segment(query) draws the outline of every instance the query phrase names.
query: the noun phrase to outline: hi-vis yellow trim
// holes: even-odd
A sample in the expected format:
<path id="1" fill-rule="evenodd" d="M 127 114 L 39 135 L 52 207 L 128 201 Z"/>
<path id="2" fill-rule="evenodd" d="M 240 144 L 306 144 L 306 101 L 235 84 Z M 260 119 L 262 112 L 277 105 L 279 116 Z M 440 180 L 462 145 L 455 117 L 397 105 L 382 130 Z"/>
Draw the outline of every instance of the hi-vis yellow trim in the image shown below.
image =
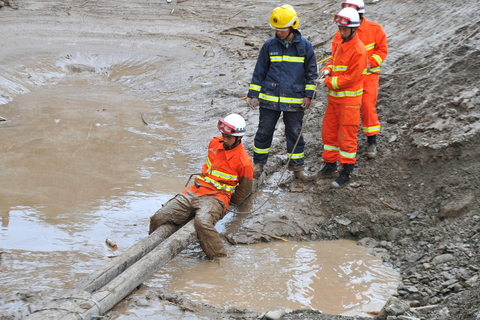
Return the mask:
<path id="1" fill-rule="evenodd" d="M 280 101 L 281 103 L 298 104 L 302 104 L 303 102 L 303 98 L 292 98 L 284 97 L 280 97 Z"/>
<path id="2" fill-rule="evenodd" d="M 254 148 L 254 152 L 258 154 L 268 154 L 270 150 L 270 148 L 262 149 L 255 147 Z"/>
<path id="3" fill-rule="evenodd" d="M 314 91 L 316 87 L 317 86 L 313 85 L 307 84 L 305 87 L 305 91 L 310 90 Z"/>
<path id="4" fill-rule="evenodd" d="M 348 153 L 344 151 L 340 151 L 340 155 L 346 158 L 354 158 L 356 157 L 356 153 Z"/>
<path id="5" fill-rule="evenodd" d="M 259 94 L 259 99 L 267 100 L 268 101 L 277 102 L 279 101 L 279 97 L 267 95 L 262 93 Z"/>
<path id="6" fill-rule="evenodd" d="M 252 90 L 260 92 L 261 90 L 261 86 L 253 84 L 250 84 L 249 89 L 250 90 Z"/>
<path id="7" fill-rule="evenodd" d="M 372 43 L 368 45 L 365 46 L 365 47 L 367 51 L 370 50 L 374 49 L 374 48 L 376 44 L 375 42 L 373 43 Z"/>
<path id="8" fill-rule="evenodd" d="M 331 151 L 339 151 L 340 149 L 339 147 L 330 145 L 324 145 L 324 150 Z"/>
<path id="9" fill-rule="evenodd" d="M 339 88 L 337 83 L 338 77 L 336 76 L 332 78 L 332 85 L 334 89 L 338 89 Z"/>
<path id="10" fill-rule="evenodd" d="M 375 54 L 373 54 L 372 57 L 376 60 L 379 65 L 383 63 L 383 61 L 379 55 Z"/>
<path id="11" fill-rule="evenodd" d="M 222 178 L 226 180 L 236 181 L 238 178 L 239 177 L 235 175 L 231 175 L 217 170 L 213 170 L 211 167 L 211 162 L 209 158 L 207 158 L 207 162 L 206 163 L 209 169 L 209 174 L 210 174 L 217 177 Z"/>
<path id="12" fill-rule="evenodd" d="M 379 124 L 378 126 L 368 127 L 362 127 L 362 131 L 366 133 L 368 133 L 380 131 L 381 127 Z"/>
<path id="13" fill-rule="evenodd" d="M 368 72 L 366 68 L 362 73 L 363 74 L 369 75 L 372 74 L 378 74 L 380 71 L 380 66 L 378 66 L 374 68 L 371 68 Z"/>
<path id="14" fill-rule="evenodd" d="M 338 65 L 340 66 L 333 66 L 332 64 L 331 69 L 332 67 L 332 71 L 346 71 L 348 68 L 348 66 Z"/>
<path id="15" fill-rule="evenodd" d="M 228 192 L 233 192 L 235 187 L 225 184 L 220 183 L 210 178 L 206 177 L 198 177 L 198 179 L 206 182 L 212 185 L 217 189 L 220 190 L 224 190 Z"/>
<path id="16" fill-rule="evenodd" d="M 270 56 L 270 61 L 273 62 L 282 62 L 284 61 L 289 62 L 304 63 L 305 59 L 305 57 L 286 56 Z"/>
<path id="17" fill-rule="evenodd" d="M 292 158 L 290 159 L 299 159 L 304 158 L 304 153 L 300 153 L 296 154 L 287 153 L 287 156 L 290 157 Z"/>
<path id="18" fill-rule="evenodd" d="M 296 98 L 282 97 L 272 96 L 261 93 L 259 95 L 259 99 L 261 99 L 273 102 L 277 102 L 293 104 L 302 104 L 303 102 L 303 98 Z"/>
<path id="19" fill-rule="evenodd" d="M 359 96 L 363 94 L 363 89 L 356 91 L 340 91 L 338 92 L 330 90 L 328 91 L 328 95 L 335 97 L 341 98 L 344 97 L 352 97 Z"/>

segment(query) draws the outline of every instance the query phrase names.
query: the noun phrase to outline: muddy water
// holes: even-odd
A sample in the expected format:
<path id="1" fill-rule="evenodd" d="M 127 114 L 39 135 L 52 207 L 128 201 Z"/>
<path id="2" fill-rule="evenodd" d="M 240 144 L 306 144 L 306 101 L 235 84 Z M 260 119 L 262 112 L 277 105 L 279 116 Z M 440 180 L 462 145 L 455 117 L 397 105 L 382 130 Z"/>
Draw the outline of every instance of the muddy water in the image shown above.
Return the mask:
<path id="1" fill-rule="evenodd" d="M 1 114 L 8 121 L 0 123 L 0 148 L 2 152 L 0 163 L 0 249 L 3 253 L 0 266 L 2 274 L 0 281 L 3 293 L 27 290 L 50 290 L 68 288 L 79 278 L 91 272 L 108 261 L 110 257 L 120 253 L 148 233 L 148 218 L 169 198 L 184 187 L 186 172 L 195 171 L 196 163 L 183 152 L 178 151 L 175 141 L 184 139 L 179 133 L 184 124 L 160 103 L 150 103 L 126 91 L 116 73 L 134 74 L 138 68 L 116 67 L 111 76 L 119 80 L 114 82 L 102 74 L 94 73 L 95 67 L 80 69 L 66 68 L 67 75 L 47 84 L 29 90 L 1 107 Z M 117 240 L 119 249 L 114 253 L 105 244 L 106 236 Z"/>
<path id="2" fill-rule="evenodd" d="M 220 264 L 201 259 L 201 253 L 194 249 L 181 254 L 150 279 L 147 286 L 160 286 L 194 300 L 229 308 L 245 309 L 262 312 L 279 308 L 298 309 L 317 309 L 329 314 L 359 315 L 368 316 L 367 311 L 379 311 L 397 287 L 399 277 L 395 271 L 382 265 L 381 259 L 368 253 L 368 249 L 359 246 L 353 241 L 344 240 L 340 241 L 300 243 L 279 241 L 246 246 L 228 246 L 228 257 L 222 260 Z"/>
<path id="3" fill-rule="evenodd" d="M 164 99 L 163 91 L 154 90 L 163 85 L 150 79 L 160 79 L 162 60 L 144 61 L 128 57 L 98 57 L 111 63 L 100 63 L 79 55 L 52 61 L 42 60 L 43 67 L 29 68 L 28 77 L 37 81 L 32 85 L 14 87 L 23 93 L 2 104 L 1 115 L 8 121 L 0 123 L 0 148 L 2 152 L 0 163 L 0 248 L 2 252 L 0 285 L 4 294 L 35 290 L 51 294 L 59 289 L 66 289 L 125 250 L 146 235 L 150 215 L 175 193 L 183 190 L 186 175 L 197 172 L 204 159 L 206 142 L 216 132 L 210 123 L 195 123 L 196 105 L 186 100 Z M 264 311 L 270 308 L 312 308 L 331 313 L 356 313 L 378 308 L 387 298 L 396 276 L 383 269 L 380 264 L 353 243 L 277 243 L 228 247 L 230 257 L 225 259 L 222 268 L 203 259 L 203 253 L 194 245 L 149 281 L 149 285 L 167 286 L 173 291 L 183 292 L 192 299 L 218 305 Z M 104 244 L 107 237 L 113 238 L 119 246 L 115 252 Z M 224 233 L 232 222 L 227 219 L 217 227 Z M 195 135 L 191 135 L 192 122 L 195 127 Z"/>

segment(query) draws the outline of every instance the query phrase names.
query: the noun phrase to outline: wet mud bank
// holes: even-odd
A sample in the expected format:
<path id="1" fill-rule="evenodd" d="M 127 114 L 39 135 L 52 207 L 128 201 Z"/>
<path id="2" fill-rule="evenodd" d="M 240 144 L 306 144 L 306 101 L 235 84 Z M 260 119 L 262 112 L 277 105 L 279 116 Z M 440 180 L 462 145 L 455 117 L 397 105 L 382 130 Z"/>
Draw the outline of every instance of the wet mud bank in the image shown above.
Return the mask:
<path id="1" fill-rule="evenodd" d="M 388 307 L 376 316 L 381 319 L 474 319 L 479 312 L 480 224 L 479 195 L 480 86 L 478 80 L 480 41 L 478 19 L 475 15 L 479 1 L 366 1 L 368 18 L 381 24 L 388 36 L 401 30 L 389 39 L 389 54 L 381 69 L 378 111 L 382 127 L 378 140 L 378 156 L 373 160 L 367 160 L 365 139 L 359 131 L 358 161 L 351 184 L 340 191 L 332 189 L 329 181 L 315 177 L 321 167 L 322 144 L 320 132 L 326 100 L 326 92 L 320 87 L 304 129 L 306 168 L 310 178 L 305 184 L 298 183 L 290 173 L 286 172 L 276 192 L 262 209 L 251 213 L 268 198 L 268 192 L 260 191 L 250 197 L 239 209 L 236 223 L 223 233 L 227 245 L 276 241 L 270 235 L 298 241 L 318 241 L 342 239 L 356 240 L 401 274 L 401 283 Z M 201 132 L 197 135 L 180 134 L 168 141 L 170 148 L 183 150 L 180 155 L 194 159 L 185 166 L 175 168 L 174 178 L 184 178 L 184 168 L 193 168 L 202 163 L 205 143 L 214 132 L 215 120 L 232 112 L 242 114 L 250 126 L 244 144 L 251 155 L 259 111 L 250 111 L 244 100 L 259 48 L 272 33 L 266 21 L 275 3 L 255 2 L 176 0 L 169 4 L 163 1 L 124 3 L 106 1 L 66 2 L 23 1 L 0 8 L 3 53 L 2 57 L 1 100 L 4 105 L 44 84 L 55 85 L 61 74 L 49 79 L 44 72 L 32 72 L 32 65 L 40 68 L 45 54 L 68 58 L 65 53 L 77 58 L 66 70 L 78 74 L 96 73 L 122 85 L 125 91 L 148 102 L 152 108 L 144 117 L 146 122 L 174 135 L 178 132 L 165 126 L 164 117 L 177 117 L 177 110 L 188 111 L 183 126 L 196 125 Z M 179 294 L 145 286 L 127 298 L 122 307 L 139 310 L 167 301 L 176 306 L 173 315 L 194 318 L 261 319 L 265 314 L 233 309 L 226 310 L 192 301 Z M 330 55 L 330 40 L 336 30 L 330 19 L 340 3 L 300 1 L 294 4 L 300 19 L 302 33 L 313 43 L 318 61 Z M 51 298 L 50 294 L 33 289 L 2 296 L 1 319 L 23 319 Z M 263 190 L 274 190 L 286 161 L 283 124 L 279 122 L 266 169 L 268 176 Z M 104 61 L 100 54 L 85 60 L 77 52 L 102 52 L 115 53 L 155 64 L 157 72 L 144 72 L 145 64 L 139 63 L 125 74 L 121 67 L 104 69 L 91 61 Z M 286 313 L 281 319 L 364 319 L 299 310 Z M 0 122 L 0 132 L 7 132 L 15 111 L 0 107 L 0 116 L 8 120 Z M 125 317 L 117 310 L 106 316 L 112 319 Z M 200 88 L 202 82 L 212 82 L 212 87 Z M 139 116 L 137 129 L 146 130 Z M 169 163 L 175 163 L 176 157 L 171 155 Z M 135 232 L 140 237 L 142 232 L 138 226 Z"/>

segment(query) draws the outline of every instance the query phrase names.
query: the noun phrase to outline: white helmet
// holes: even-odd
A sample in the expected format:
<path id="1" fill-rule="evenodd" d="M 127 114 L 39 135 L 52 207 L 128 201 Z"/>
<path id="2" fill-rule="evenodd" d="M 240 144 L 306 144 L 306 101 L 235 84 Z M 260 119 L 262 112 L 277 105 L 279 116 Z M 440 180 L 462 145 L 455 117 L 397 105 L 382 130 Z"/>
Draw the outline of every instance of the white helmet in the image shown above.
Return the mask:
<path id="1" fill-rule="evenodd" d="M 349 27 L 359 27 L 360 25 L 360 20 L 358 12 L 354 9 L 350 7 L 349 7 L 342 9 L 339 13 L 334 15 L 334 24 L 335 22 L 338 26 Z"/>
<path id="2" fill-rule="evenodd" d="M 343 2 L 342 3 L 342 9 L 344 8 L 351 7 L 357 10 L 358 13 L 365 13 L 365 5 L 363 0 L 347 0 Z"/>
<path id="3" fill-rule="evenodd" d="M 223 119 L 219 119 L 218 125 L 217 126 L 220 132 L 221 133 L 233 136 L 244 136 L 246 132 L 246 125 L 245 121 L 242 116 L 241 116 L 237 114 L 231 114 L 229 115 Z"/>

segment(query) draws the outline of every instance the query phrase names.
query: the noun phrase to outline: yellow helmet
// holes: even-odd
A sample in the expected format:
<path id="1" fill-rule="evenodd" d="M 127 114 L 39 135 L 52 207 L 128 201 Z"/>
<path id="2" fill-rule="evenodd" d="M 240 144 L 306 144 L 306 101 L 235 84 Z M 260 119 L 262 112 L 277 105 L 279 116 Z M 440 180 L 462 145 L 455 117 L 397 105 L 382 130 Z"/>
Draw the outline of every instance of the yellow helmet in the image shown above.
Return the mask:
<path id="1" fill-rule="evenodd" d="M 294 29 L 298 29 L 299 21 L 296 12 L 291 5 L 283 5 L 283 6 L 275 8 L 272 13 L 270 17 L 269 22 L 272 28 L 277 29 L 283 29 L 291 27 Z"/>

